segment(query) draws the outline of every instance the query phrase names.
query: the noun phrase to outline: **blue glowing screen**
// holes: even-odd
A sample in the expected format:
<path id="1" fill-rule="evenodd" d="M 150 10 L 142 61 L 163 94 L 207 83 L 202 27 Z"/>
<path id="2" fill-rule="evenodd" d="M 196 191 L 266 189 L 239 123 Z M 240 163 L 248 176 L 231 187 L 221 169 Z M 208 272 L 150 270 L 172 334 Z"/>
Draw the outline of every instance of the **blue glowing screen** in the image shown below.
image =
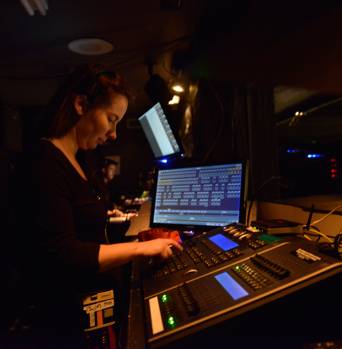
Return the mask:
<path id="1" fill-rule="evenodd" d="M 226 272 L 223 272 L 223 273 L 216 275 L 215 278 L 231 297 L 235 300 L 237 300 L 246 296 L 250 294 L 237 282 Z"/>
<path id="2" fill-rule="evenodd" d="M 236 242 L 233 241 L 221 234 L 217 234 L 210 237 L 209 236 L 209 240 L 212 242 L 224 251 L 227 251 L 239 246 Z"/>

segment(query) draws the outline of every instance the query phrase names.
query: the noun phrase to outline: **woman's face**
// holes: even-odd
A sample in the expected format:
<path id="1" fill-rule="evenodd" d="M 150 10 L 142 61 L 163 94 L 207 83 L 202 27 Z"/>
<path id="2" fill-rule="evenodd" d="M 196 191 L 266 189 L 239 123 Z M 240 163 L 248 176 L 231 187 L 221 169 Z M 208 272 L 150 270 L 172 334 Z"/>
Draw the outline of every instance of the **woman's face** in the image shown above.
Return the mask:
<path id="1" fill-rule="evenodd" d="M 98 144 L 104 144 L 108 139 L 115 140 L 117 136 L 116 133 L 116 129 L 118 122 L 120 122 L 126 112 L 128 106 L 128 102 L 125 96 L 117 94 L 113 94 L 110 102 L 106 105 L 97 106 L 85 111 L 76 107 L 77 112 L 80 116 L 80 119 L 76 126 L 76 130 L 77 140 L 79 148 L 87 150 L 96 148 Z"/>

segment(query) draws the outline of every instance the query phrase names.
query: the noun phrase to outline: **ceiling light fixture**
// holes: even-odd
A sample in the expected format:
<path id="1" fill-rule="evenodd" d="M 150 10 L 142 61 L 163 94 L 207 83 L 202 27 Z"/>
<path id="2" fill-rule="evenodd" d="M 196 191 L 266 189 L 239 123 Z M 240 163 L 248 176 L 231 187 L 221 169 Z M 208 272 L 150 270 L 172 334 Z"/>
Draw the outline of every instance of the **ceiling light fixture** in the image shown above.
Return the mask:
<path id="1" fill-rule="evenodd" d="M 109 42 L 102 39 L 94 38 L 85 38 L 81 39 L 77 39 L 72 41 L 68 44 L 68 48 L 72 51 L 79 54 L 84 55 L 99 55 L 106 54 L 112 52 L 114 48 L 112 44 Z"/>
<path id="2" fill-rule="evenodd" d="M 39 11 L 40 14 L 44 16 L 46 15 L 48 8 L 48 4 L 47 0 L 20 0 L 21 3 L 24 7 L 29 15 L 32 16 L 35 14 L 35 11 Z"/>
<path id="3" fill-rule="evenodd" d="M 180 96 L 176 95 L 173 95 L 172 99 L 167 103 L 170 105 L 172 105 L 179 104 L 180 100 Z"/>
<path id="4" fill-rule="evenodd" d="M 185 89 L 181 83 L 177 83 L 173 84 L 171 88 L 172 88 L 173 91 L 178 93 L 182 93 L 186 90 Z"/>
<path id="5" fill-rule="evenodd" d="M 176 76 L 170 79 L 169 84 L 170 88 L 174 93 L 179 94 L 183 94 L 187 89 L 187 85 L 186 78 L 183 76 L 181 71 L 180 70 Z"/>

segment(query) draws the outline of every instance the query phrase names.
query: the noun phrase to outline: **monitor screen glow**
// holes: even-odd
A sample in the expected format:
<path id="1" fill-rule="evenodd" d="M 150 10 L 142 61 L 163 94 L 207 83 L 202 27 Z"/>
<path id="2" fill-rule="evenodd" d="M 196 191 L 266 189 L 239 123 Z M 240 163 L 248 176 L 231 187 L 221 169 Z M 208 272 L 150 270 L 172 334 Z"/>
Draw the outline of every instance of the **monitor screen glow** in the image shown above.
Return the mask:
<path id="1" fill-rule="evenodd" d="M 157 158 L 167 157 L 173 155 L 181 153 L 180 145 L 177 141 L 168 121 L 163 109 L 159 102 L 151 108 L 138 118 L 147 139 L 150 145 L 154 155 Z"/>
<path id="2" fill-rule="evenodd" d="M 224 226 L 230 223 L 240 222 L 244 197 L 245 175 L 245 167 L 243 163 L 234 163 L 218 165 L 190 167 L 171 169 L 160 169 L 157 174 L 156 183 L 156 188 L 154 196 L 151 220 L 151 225 L 174 225 L 183 227 L 194 226 L 212 227 L 219 226 Z"/>

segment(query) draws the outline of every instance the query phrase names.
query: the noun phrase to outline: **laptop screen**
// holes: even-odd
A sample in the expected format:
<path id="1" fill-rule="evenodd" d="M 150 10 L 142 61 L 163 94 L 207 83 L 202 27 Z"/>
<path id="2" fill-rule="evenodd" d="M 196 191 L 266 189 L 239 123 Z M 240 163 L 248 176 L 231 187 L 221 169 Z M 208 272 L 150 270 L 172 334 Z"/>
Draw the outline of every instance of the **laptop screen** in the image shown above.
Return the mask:
<path id="1" fill-rule="evenodd" d="M 180 228 L 193 227 L 213 227 L 224 226 L 230 223 L 241 222 L 243 218 L 242 212 L 244 197 L 245 179 L 245 165 L 243 162 L 226 164 L 190 167 L 171 169 L 160 169 L 157 173 L 155 193 L 154 195 L 151 218 L 151 226 L 176 226 Z"/>

